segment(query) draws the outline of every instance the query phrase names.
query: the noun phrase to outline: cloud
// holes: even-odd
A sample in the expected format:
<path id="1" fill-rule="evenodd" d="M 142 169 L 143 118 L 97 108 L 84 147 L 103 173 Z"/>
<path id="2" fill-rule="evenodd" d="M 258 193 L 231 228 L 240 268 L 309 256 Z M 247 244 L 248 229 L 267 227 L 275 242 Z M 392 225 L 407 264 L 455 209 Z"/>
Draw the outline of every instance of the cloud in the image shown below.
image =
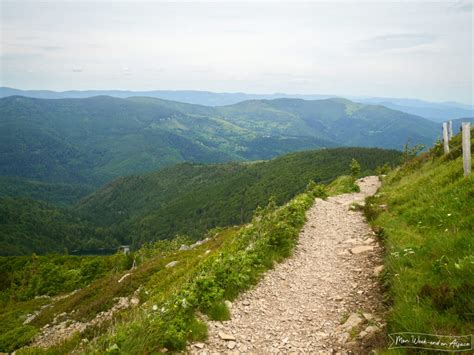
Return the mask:
<path id="1" fill-rule="evenodd" d="M 451 5 L 450 8 L 451 9 L 457 12 L 472 12 L 474 9 L 474 2 L 471 0 L 467 0 L 469 1 L 459 1 L 456 3 Z"/>
<path id="2" fill-rule="evenodd" d="M 44 46 L 40 47 L 42 50 L 47 51 L 59 51 L 64 50 L 64 47 L 58 46 Z"/>
<path id="3" fill-rule="evenodd" d="M 361 51 L 372 52 L 383 51 L 397 49 L 403 49 L 416 47 L 435 42 L 439 36 L 436 35 L 419 33 L 421 34 L 411 33 L 404 34 L 389 34 L 380 36 L 376 36 L 365 40 L 359 41 L 356 45 L 356 49 Z"/>
<path id="4" fill-rule="evenodd" d="M 82 73 L 84 71 L 83 67 L 79 66 L 75 66 L 72 68 L 72 72 L 77 73 Z"/>

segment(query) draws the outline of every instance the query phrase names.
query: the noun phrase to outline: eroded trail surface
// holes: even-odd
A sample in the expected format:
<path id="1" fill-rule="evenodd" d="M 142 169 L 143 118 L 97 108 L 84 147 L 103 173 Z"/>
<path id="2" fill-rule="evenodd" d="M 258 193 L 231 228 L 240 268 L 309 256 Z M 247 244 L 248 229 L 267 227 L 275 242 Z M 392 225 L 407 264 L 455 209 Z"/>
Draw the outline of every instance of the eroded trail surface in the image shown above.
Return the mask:
<path id="1" fill-rule="evenodd" d="M 194 343 L 188 348 L 191 353 L 207 354 L 220 353 L 255 353 L 259 354 L 282 353 L 368 353 L 377 343 L 384 325 L 379 316 L 382 309 L 380 292 L 376 275 L 380 271 L 381 249 L 361 212 L 350 209 L 353 202 L 364 203 L 365 197 L 375 193 L 379 185 L 378 177 L 370 176 L 358 181 L 361 192 L 330 197 L 325 201 L 318 198 L 307 214 L 307 223 L 301 232 L 295 254 L 268 272 L 258 285 L 238 298 L 231 306 L 231 320 L 224 322 L 209 322 L 209 340 L 205 343 Z"/>

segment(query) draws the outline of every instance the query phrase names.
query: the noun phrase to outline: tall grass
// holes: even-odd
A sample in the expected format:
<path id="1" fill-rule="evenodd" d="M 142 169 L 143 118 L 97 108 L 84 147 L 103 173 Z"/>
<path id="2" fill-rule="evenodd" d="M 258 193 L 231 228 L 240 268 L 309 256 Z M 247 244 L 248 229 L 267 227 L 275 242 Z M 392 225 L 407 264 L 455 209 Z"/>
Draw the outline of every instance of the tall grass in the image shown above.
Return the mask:
<path id="1" fill-rule="evenodd" d="M 388 332 L 414 332 L 451 335 L 474 334 L 474 181 L 473 177 L 464 178 L 458 137 L 452 142 L 452 153 L 447 156 L 441 156 L 439 146 L 390 173 L 384 181 L 382 188 L 376 196 L 368 199 L 366 206 L 366 213 L 386 246 L 385 269 L 382 278 L 387 290 L 388 301 L 391 306 L 388 318 Z"/>

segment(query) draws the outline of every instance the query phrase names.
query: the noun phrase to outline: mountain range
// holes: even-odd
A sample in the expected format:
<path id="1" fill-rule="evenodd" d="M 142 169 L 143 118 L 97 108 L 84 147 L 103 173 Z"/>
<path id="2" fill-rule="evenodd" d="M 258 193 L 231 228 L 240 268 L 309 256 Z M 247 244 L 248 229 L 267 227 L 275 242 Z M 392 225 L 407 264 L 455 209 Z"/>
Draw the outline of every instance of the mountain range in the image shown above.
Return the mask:
<path id="1" fill-rule="evenodd" d="M 190 104 L 147 97 L 134 97 L 125 99 L 103 96 L 80 99 L 39 99 L 15 96 L 0 99 L 0 176 L 12 176 L 52 183 L 70 183 L 88 185 L 97 187 L 120 176 L 152 171 L 181 162 L 210 163 L 267 159 L 289 152 L 336 146 L 359 146 L 401 149 L 406 142 L 429 145 L 439 137 L 439 125 L 423 118 L 380 106 L 359 104 L 345 99 L 306 100 L 298 99 L 252 100 L 232 105 L 214 107 Z"/>
<path id="2" fill-rule="evenodd" d="M 194 104 L 210 106 L 219 106 L 230 105 L 249 100 L 270 100 L 280 98 L 296 98 L 308 100 L 318 100 L 337 97 L 337 95 L 309 95 L 279 93 L 269 94 L 225 93 L 218 93 L 206 91 L 184 90 L 178 90 L 174 91 L 166 90 L 140 91 L 118 90 L 87 90 L 83 91 L 75 90 L 61 92 L 46 90 L 22 90 L 6 87 L 0 87 L 0 97 L 14 96 L 16 95 L 28 97 L 49 99 L 70 98 L 86 98 L 96 96 L 109 96 L 121 98 L 136 97 L 151 97 Z M 369 97 L 361 97 L 349 95 L 345 97 L 359 103 L 382 105 L 389 108 L 411 114 L 420 116 L 438 122 L 464 117 L 474 117 L 474 106 L 462 104 L 455 102 L 443 102 L 439 103 L 413 99 Z"/>

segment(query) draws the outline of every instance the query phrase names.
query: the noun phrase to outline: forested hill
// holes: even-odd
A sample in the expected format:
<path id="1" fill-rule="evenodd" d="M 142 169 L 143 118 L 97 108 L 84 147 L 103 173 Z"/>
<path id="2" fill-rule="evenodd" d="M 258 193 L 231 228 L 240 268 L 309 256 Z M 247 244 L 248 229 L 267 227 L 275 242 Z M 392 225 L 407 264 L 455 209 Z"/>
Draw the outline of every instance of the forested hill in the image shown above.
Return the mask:
<path id="1" fill-rule="evenodd" d="M 256 127 L 265 134 L 272 135 L 290 134 L 300 136 L 309 135 L 326 139 L 343 146 L 371 146 L 400 149 L 409 139 L 414 143 L 420 143 L 430 146 L 439 133 L 439 125 L 420 117 L 389 109 L 383 106 L 366 105 L 339 98 L 320 100 L 284 99 L 247 101 L 234 105 L 217 108 L 221 114 L 233 123 L 246 128 Z"/>
<path id="2" fill-rule="evenodd" d="M 378 106 L 356 104 L 348 100 L 334 99 L 308 101 L 296 99 L 256 100 L 229 106 L 209 107 L 150 98 L 137 97 L 125 99 L 103 96 L 80 99 L 37 99 L 12 96 L 0 99 L 0 175 L 21 177 L 26 179 L 57 183 L 76 183 L 98 186 L 119 176 L 151 171 L 181 162 L 212 163 L 266 159 L 290 152 L 333 146 L 363 146 L 401 149 L 406 142 L 431 144 L 440 133 L 437 125 L 422 118 Z"/>
<path id="3" fill-rule="evenodd" d="M 286 202 L 296 194 L 304 190 L 310 181 L 327 183 L 340 175 L 349 173 L 349 166 L 352 158 L 358 159 L 364 174 L 373 173 L 375 168 L 384 164 L 397 165 L 401 155 L 399 151 L 373 148 L 338 148 L 294 153 L 265 162 L 220 164 L 216 165 L 181 164 L 152 173 L 119 178 L 87 198 L 72 209 L 61 209 L 32 200 L 5 198 L 1 201 L 0 216 L 0 246 L 3 254 L 27 254 L 33 252 L 61 252 L 78 248 L 107 247 L 130 243 L 135 247 L 149 241 L 174 238 L 178 234 L 185 234 L 195 239 L 200 238 L 210 228 L 239 224 L 249 221 L 258 206 L 265 206 L 272 195 L 279 204 Z"/>

